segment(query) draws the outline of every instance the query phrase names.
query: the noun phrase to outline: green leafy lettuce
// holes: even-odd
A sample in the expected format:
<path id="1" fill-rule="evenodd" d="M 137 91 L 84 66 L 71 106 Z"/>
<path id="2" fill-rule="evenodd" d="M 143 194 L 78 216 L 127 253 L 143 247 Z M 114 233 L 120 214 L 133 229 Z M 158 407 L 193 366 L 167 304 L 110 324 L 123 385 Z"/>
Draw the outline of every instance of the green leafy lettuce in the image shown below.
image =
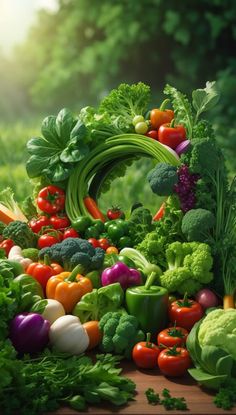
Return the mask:
<path id="1" fill-rule="evenodd" d="M 57 116 L 49 116 L 44 119 L 42 125 L 41 130 L 43 137 L 37 137 L 33 138 L 27 143 L 27 147 L 30 157 L 26 164 L 27 173 L 30 178 L 38 177 L 43 175 L 53 182 L 65 181 L 69 176 L 75 164 L 86 156 L 89 151 L 87 130 L 84 124 L 72 114 L 69 110 L 64 108 L 59 113 Z"/>
<path id="2" fill-rule="evenodd" d="M 117 311 L 121 306 L 124 298 L 124 294 L 122 289 L 119 283 L 115 283 L 107 286 L 102 287 L 98 289 L 93 289 L 93 291 L 84 295 L 81 299 L 77 304 L 73 310 L 73 314 L 79 317 L 82 323 L 91 320 L 99 320 L 105 314 L 110 311 Z"/>

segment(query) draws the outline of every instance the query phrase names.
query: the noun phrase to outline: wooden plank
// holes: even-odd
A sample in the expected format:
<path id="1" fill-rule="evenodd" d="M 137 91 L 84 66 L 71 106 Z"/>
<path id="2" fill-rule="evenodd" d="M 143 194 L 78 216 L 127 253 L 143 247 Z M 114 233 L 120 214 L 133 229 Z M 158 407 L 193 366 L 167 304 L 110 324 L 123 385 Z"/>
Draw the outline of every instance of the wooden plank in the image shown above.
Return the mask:
<path id="1" fill-rule="evenodd" d="M 115 413 L 123 415 L 150 415 L 154 414 L 159 415 L 178 415 L 183 415 L 184 413 L 190 415 L 217 415 L 236 414 L 236 408 L 230 411 L 224 411 L 221 409 L 216 408 L 212 401 L 214 395 L 205 390 L 201 389 L 190 376 L 179 378 L 170 378 L 168 379 L 161 375 L 158 370 L 143 371 L 136 369 L 132 363 L 123 363 L 123 375 L 125 375 L 134 381 L 137 386 L 137 393 L 134 401 L 129 402 L 129 404 L 123 407 L 115 407 L 108 404 L 94 406 L 90 406 L 86 412 L 79 412 L 80 415 L 84 415 L 88 414 L 95 415 L 105 415 Z M 172 396 L 175 397 L 185 397 L 189 410 L 190 411 L 167 411 L 161 405 L 153 406 L 148 404 L 144 392 L 148 387 L 152 387 L 156 392 L 160 393 L 164 387 L 165 388 L 169 389 Z M 77 415 L 79 413 L 69 408 L 62 408 L 53 414 L 55 415 Z"/>

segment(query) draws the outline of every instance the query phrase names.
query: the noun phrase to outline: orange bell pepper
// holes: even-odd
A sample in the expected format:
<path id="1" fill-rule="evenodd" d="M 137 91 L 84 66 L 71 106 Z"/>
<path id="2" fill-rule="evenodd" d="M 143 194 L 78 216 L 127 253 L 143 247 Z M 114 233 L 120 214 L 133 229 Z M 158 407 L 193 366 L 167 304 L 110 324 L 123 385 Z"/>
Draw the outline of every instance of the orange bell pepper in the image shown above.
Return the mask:
<path id="1" fill-rule="evenodd" d="M 66 312 L 66 313 L 70 313 L 73 309 L 76 304 L 81 298 L 85 294 L 92 291 L 93 287 L 90 279 L 78 273 L 79 265 L 74 268 L 73 272 L 63 272 L 57 275 L 50 278 L 47 283 L 46 288 L 46 294 L 47 298 L 54 299 L 60 302 L 63 306 Z"/>

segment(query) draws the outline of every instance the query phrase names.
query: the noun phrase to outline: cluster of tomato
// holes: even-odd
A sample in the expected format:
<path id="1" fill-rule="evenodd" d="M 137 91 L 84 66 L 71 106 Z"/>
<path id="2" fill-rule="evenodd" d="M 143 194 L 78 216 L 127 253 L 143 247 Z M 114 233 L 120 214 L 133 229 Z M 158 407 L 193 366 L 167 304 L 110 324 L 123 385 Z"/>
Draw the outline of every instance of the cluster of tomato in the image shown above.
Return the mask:
<path id="1" fill-rule="evenodd" d="M 137 343 L 134 347 L 132 353 L 133 360 L 139 368 L 146 369 L 153 369 L 159 367 L 160 371 L 166 376 L 175 377 L 181 376 L 185 374 L 187 370 L 191 365 L 191 360 L 190 355 L 185 346 L 189 332 L 195 323 L 203 317 L 203 309 L 198 302 L 184 298 L 183 300 L 171 301 L 169 308 L 169 319 L 172 326 L 165 329 L 158 333 L 156 343 L 150 341 L 150 332 L 147 336 L 147 341 Z"/>
<path id="2" fill-rule="evenodd" d="M 79 237 L 78 232 L 70 226 L 70 221 L 64 211 L 65 207 L 65 194 L 64 190 L 56 186 L 50 185 L 43 188 L 39 191 L 36 202 L 38 207 L 44 214 L 32 219 L 29 223 L 29 225 L 33 232 L 40 235 L 38 241 L 38 248 L 41 249 L 50 246 L 63 240 L 69 237 Z"/>
<path id="3" fill-rule="evenodd" d="M 166 104 L 170 101 L 167 98 L 161 105 L 159 109 L 152 109 L 150 113 L 150 120 L 146 122 L 142 115 L 138 115 L 134 117 L 133 122 L 135 129 L 136 133 L 145 135 L 155 140 L 157 140 L 162 144 L 166 145 L 171 148 L 175 150 L 181 142 L 186 141 L 186 131 L 184 125 L 176 125 L 174 117 L 174 111 L 170 109 L 165 109 Z"/>

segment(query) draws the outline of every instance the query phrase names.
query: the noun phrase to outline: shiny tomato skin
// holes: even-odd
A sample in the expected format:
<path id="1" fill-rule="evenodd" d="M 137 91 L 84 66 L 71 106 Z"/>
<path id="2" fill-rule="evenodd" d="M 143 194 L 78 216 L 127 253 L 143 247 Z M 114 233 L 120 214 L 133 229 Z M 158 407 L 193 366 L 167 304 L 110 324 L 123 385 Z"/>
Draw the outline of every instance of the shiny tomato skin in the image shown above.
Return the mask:
<path id="1" fill-rule="evenodd" d="M 110 245 L 109 241 L 107 241 L 109 240 L 105 238 L 101 238 L 97 241 L 99 242 L 99 247 L 106 251 L 106 250 Z"/>
<path id="2" fill-rule="evenodd" d="M 37 198 L 37 204 L 40 210 L 41 210 L 46 213 L 50 214 L 54 214 L 63 210 L 64 210 L 65 204 L 65 194 L 64 190 L 56 186 L 50 185 L 46 187 L 45 187 L 39 191 Z"/>
<path id="3" fill-rule="evenodd" d="M 177 347 L 176 350 L 177 354 L 175 355 L 169 354 L 170 350 L 171 349 L 166 349 L 162 350 L 158 357 L 158 365 L 161 372 L 166 376 L 175 377 L 182 376 L 186 373 L 188 368 L 190 368 L 191 364 L 191 359 L 189 353 L 186 348 Z"/>
<path id="4" fill-rule="evenodd" d="M 46 286 L 48 281 L 50 277 L 54 275 L 53 273 L 53 269 L 48 265 L 43 264 L 39 263 L 31 263 L 27 268 L 26 273 L 30 275 L 34 278 L 40 283 L 44 290 L 46 289 Z"/>
<path id="5" fill-rule="evenodd" d="M 38 240 L 38 248 L 41 249 L 45 247 L 49 247 L 61 241 L 60 240 L 58 237 L 57 237 L 53 235 L 47 234 L 43 234 L 45 235 L 41 235 Z"/>
<path id="6" fill-rule="evenodd" d="M 41 231 L 42 227 L 49 226 L 50 226 L 50 221 L 49 217 L 43 215 L 36 218 L 34 218 L 30 220 L 29 225 L 31 229 L 34 233 L 39 233 Z"/>
<path id="7" fill-rule="evenodd" d="M 158 131 L 156 130 L 151 130 L 147 132 L 146 135 L 148 137 L 158 141 Z"/>
<path id="8" fill-rule="evenodd" d="M 88 241 L 94 248 L 100 247 L 99 241 L 95 238 L 89 238 Z"/>
<path id="9" fill-rule="evenodd" d="M 70 221 L 68 217 L 64 215 L 62 216 L 56 215 L 52 215 L 50 218 L 50 223 L 53 227 L 55 229 L 64 229 L 70 226 Z"/>
<path id="10" fill-rule="evenodd" d="M 158 346 L 153 343 L 148 343 L 152 345 L 150 346 L 152 347 L 147 347 L 147 343 L 147 341 L 140 342 L 135 345 L 132 351 L 132 357 L 135 363 L 139 368 L 148 369 L 156 368 L 157 366 L 157 360 L 159 353 L 160 355 L 160 350 Z"/>
<path id="11" fill-rule="evenodd" d="M 78 232 L 74 229 L 73 228 L 69 228 L 65 230 L 64 229 L 63 238 L 63 239 L 72 238 L 79 238 L 80 236 Z"/>
<path id="12" fill-rule="evenodd" d="M 157 342 L 160 347 L 162 345 L 166 347 L 180 346 L 184 346 L 186 343 L 188 332 L 187 330 L 181 327 L 171 327 L 166 329 L 165 329 L 160 332 L 157 337 Z M 175 333 L 175 331 L 179 332 L 183 335 L 181 336 L 175 335 L 171 335 L 171 333 Z"/>
<path id="13" fill-rule="evenodd" d="M 0 243 L 0 249 L 4 249 L 5 253 L 5 254 L 7 257 L 11 249 L 15 244 L 13 240 L 9 238 L 4 240 Z"/>
<path id="14" fill-rule="evenodd" d="M 108 209 L 106 214 L 108 219 L 111 220 L 115 220 L 120 218 L 124 218 L 125 217 L 124 212 L 119 208 L 113 207 L 109 209 Z"/>
<path id="15" fill-rule="evenodd" d="M 193 300 L 188 300 L 191 305 L 189 306 L 180 305 L 182 302 L 184 305 L 184 300 L 178 300 L 172 302 L 169 307 L 169 318 L 172 323 L 184 328 L 189 331 L 190 331 L 194 324 L 198 321 L 203 317 L 204 313 L 203 309 L 199 303 Z"/>

